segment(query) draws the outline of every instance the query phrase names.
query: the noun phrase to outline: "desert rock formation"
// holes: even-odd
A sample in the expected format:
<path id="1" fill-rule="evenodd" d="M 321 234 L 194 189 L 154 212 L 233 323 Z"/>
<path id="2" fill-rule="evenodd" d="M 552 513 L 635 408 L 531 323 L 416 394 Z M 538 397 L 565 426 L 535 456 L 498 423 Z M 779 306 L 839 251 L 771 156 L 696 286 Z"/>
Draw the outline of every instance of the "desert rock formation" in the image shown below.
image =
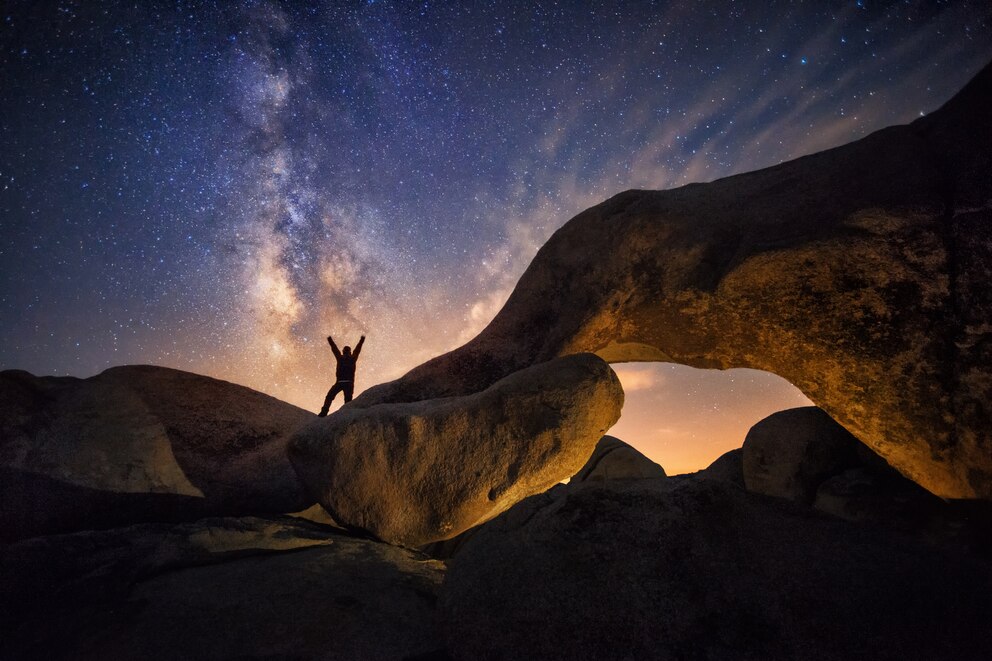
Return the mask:
<path id="1" fill-rule="evenodd" d="M 6 578 L 0 601 L 0 658 L 9 659 L 251 659 L 400 659 L 430 654 L 443 646 L 436 622 L 435 605 L 444 565 L 402 549 L 336 534 L 313 523 L 285 518 L 211 518 L 184 524 L 140 524 L 111 530 L 82 532 L 31 539 L 0 547 L 0 574 Z"/>
<path id="2" fill-rule="evenodd" d="M 668 361 L 710 368 L 748 367 L 769 371 L 788 379 L 825 411 L 904 474 L 939 496 L 992 498 L 992 254 L 992 69 L 988 66 L 964 90 L 937 111 L 910 124 L 881 130 L 856 142 L 759 171 L 665 191 L 627 191 L 579 214 L 558 230 L 540 250 L 496 319 L 474 340 L 415 369 L 397 381 L 368 390 L 352 404 L 358 407 L 472 393 L 523 367 L 571 353 L 594 352 L 609 361 Z"/>
<path id="3" fill-rule="evenodd" d="M 752 492 L 784 498 L 808 505 L 814 502 L 819 485 L 829 478 L 857 465 L 858 440 L 818 407 L 800 407 L 777 412 L 756 423 L 747 433 L 743 446 L 743 471 L 746 488 Z"/>
<path id="4" fill-rule="evenodd" d="M 313 421 L 295 436 L 289 454 L 303 481 L 324 508 L 341 525 L 367 532 L 379 540 L 415 548 L 454 536 L 490 518 L 525 497 L 540 492 L 573 475 L 586 462 L 603 433 L 618 419 L 624 396 L 617 377 L 606 363 L 592 354 L 578 354 L 519 371 L 474 395 L 360 409 L 347 407 L 329 417 Z"/>
<path id="5" fill-rule="evenodd" d="M 992 579 L 986 564 L 800 508 L 785 501 L 752 495 L 731 484 L 696 478 L 678 477 L 648 480 L 622 480 L 562 486 L 522 502 L 478 530 L 452 560 L 440 599 L 450 653 L 454 659 L 710 659 L 988 658 L 992 645 L 985 616 L 992 603 Z"/>
<path id="6" fill-rule="evenodd" d="M 110 369 L 89 379 L 38 377 L 19 371 L 0 372 L 0 531 L 0 538 L 14 539 L 33 535 L 113 526 L 143 521 L 180 521 L 212 516 L 277 513 L 301 510 L 314 502 L 307 498 L 285 452 L 291 434 L 313 416 L 308 412 L 242 386 L 186 372 L 153 366 L 125 366 Z"/>
<path id="7" fill-rule="evenodd" d="M 741 477 L 740 485 L 750 492 L 789 500 L 841 518 L 900 531 L 934 544 L 966 550 L 986 558 L 992 556 L 992 503 L 985 500 L 943 501 L 900 474 L 817 407 L 803 407 L 777 412 L 760 421 L 751 428 L 739 453 L 743 457 L 733 469 L 729 454 L 697 476 L 716 480 L 727 473 L 715 464 L 726 461 L 725 469 Z"/>

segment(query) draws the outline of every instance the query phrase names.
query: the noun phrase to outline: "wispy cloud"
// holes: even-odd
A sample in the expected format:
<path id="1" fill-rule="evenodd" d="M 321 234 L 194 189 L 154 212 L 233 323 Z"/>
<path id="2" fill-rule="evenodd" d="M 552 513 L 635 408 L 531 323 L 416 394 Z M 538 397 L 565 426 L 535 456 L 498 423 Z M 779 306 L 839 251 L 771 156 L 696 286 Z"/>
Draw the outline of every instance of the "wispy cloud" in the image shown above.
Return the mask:
<path id="1" fill-rule="evenodd" d="M 618 377 L 625 392 L 630 393 L 643 390 L 649 390 L 658 387 L 664 383 L 664 377 L 655 369 L 649 366 L 641 366 L 629 364 L 614 365 L 614 370 Z"/>

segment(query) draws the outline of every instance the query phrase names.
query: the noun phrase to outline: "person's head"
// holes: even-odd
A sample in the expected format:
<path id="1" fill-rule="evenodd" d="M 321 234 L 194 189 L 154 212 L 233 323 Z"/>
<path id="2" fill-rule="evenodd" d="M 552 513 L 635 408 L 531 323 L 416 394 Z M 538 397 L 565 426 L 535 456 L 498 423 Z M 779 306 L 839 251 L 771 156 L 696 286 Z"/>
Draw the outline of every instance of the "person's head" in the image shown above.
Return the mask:
<path id="1" fill-rule="evenodd" d="M 346 345 L 343 349 L 343 353 L 346 357 L 351 355 L 351 347 Z"/>

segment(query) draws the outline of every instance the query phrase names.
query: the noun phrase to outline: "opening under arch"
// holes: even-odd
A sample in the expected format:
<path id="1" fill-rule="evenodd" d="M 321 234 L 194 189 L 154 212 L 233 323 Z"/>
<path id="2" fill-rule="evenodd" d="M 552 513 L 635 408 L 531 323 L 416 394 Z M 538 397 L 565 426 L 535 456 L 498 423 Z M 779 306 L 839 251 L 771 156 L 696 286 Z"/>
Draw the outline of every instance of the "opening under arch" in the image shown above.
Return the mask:
<path id="1" fill-rule="evenodd" d="M 741 447 L 748 430 L 760 420 L 777 411 L 811 405 L 811 401 L 797 388 L 785 379 L 769 372 L 743 368 L 726 370 L 698 369 L 675 363 L 614 363 L 612 367 L 619 377 L 625 392 L 625 401 L 621 418 L 607 433 L 622 440 L 662 466 L 669 475 L 693 472 L 706 467 L 725 452 Z"/>

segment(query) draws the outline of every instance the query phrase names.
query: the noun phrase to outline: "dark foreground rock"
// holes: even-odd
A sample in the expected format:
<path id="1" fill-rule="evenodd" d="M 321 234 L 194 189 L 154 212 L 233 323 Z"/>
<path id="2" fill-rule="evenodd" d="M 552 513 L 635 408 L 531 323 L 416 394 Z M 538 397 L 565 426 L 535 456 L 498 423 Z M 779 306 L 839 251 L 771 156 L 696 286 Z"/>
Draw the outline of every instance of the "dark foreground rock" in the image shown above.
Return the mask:
<path id="1" fill-rule="evenodd" d="M 697 477 L 731 483 L 741 488 L 745 487 L 743 468 L 743 451 L 741 447 L 727 452 L 719 457 L 706 468 L 698 472 Z"/>
<path id="2" fill-rule="evenodd" d="M 894 471 L 861 466 L 849 469 L 824 481 L 819 487 L 813 505 L 815 509 L 838 517 L 876 527 L 893 529 L 918 538 L 931 544 L 959 549 L 992 562 L 992 504 L 985 500 L 967 499 L 946 501 L 936 497 Z"/>
<path id="3" fill-rule="evenodd" d="M 626 443 L 612 436 L 607 435 L 600 439 L 587 463 L 571 478 L 570 483 L 576 483 L 617 479 L 633 479 L 665 477 L 665 472 L 662 467 Z"/>
<path id="4" fill-rule="evenodd" d="M 848 520 L 901 531 L 936 544 L 958 547 L 978 555 L 992 558 L 992 503 L 977 499 L 944 501 L 900 474 L 817 407 L 803 407 L 775 413 L 756 424 L 748 433 L 742 449 L 744 483 L 749 491 L 790 500 Z M 711 478 L 718 477 L 714 466 L 699 474 Z"/>
<path id="5" fill-rule="evenodd" d="M 827 479 L 859 464 L 858 449 L 862 444 L 819 407 L 811 406 L 779 411 L 756 423 L 748 432 L 743 444 L 743 468 L 746 487 L 751 492 L 784 498 L 808 505 L 813 503 L 819 486 Z"/>
<path id="6" fill-rule="evenodd" d="M 291 519 L 225 518 L 178 525 L 144 524 L 119 529 L 36 538 L 0 547 L 0 569 L 6 585 L 1 597 L 0 658 L 9 659 L 334 659 L 400 659 L 433 653 L 441 647 L 435 615 L 436 594 L 444 566 L 405 550 L 330 533 L 326 528 Z"/>
<path id="7" fill-rule="evenodd" d="M 991 658 L 992 634 L 986 622 L 992 600 L 992 582 L 987 565 L 785 503 L 750 494 L 732 485 L 704 479 L 675 477 L 661 480 L 618 481 L 562 487 L 524 501 L 479 529 L 452 560 L 440 600 L 450 652 L 455 659 L 966 659 Z"/>
<path id="8" fill-rule="evenodd" d="M 367 390 L 352 407 L 465 394 L 526 366 L 575 352 L 594 352 L 609 361 L 669 361 L 697 367 L 747 367 L 770 371 L 787 379 L 899 471 L 937 495 L 952 498 L 992 498 L 992 238 L 992 67 L 985 67 L 966 88 L 937 111 L 906 126 L 887 128 L 856 142 L 759 171 L 665 191 L 627 191 L 581 213 L 559 229 L 539 251 L 500 313 L 480 335 L 457 350 L 417 367 L 400 380 Z"/>
<path id="9" fill-rule="evenodd" d="M 585 463 L 605 431 L 619 418 L 624 393 L 615 374 L 603 360 L 587 353 L 551 361 L 516 373 L 475 395 L 361 409 L 347 407 L 332 416 L 312 422 L 293 439 L 290 452 L 294 467 L 318 501 L 337 522 L 385 541 L 413 548 L 453 537 L 485 521 L 525 497 L 544 490 L 574 474 Z"/>
<path id="10" fill-rule="evenodd" d="M 129 366 L 110 369 L 90 379 L 35 377 L 23 371 L 0 372 L 0 539 L 14 539 L 58 532 L 117 526 L 136 522 L 193 520 L 207 516 L 240 515 L 299 511 L 314 502 L 307 497 L 285 453 L 290 435 L 313 416 L 308 412 L 242 386 L 186 372 L 153 366 Z"/>

